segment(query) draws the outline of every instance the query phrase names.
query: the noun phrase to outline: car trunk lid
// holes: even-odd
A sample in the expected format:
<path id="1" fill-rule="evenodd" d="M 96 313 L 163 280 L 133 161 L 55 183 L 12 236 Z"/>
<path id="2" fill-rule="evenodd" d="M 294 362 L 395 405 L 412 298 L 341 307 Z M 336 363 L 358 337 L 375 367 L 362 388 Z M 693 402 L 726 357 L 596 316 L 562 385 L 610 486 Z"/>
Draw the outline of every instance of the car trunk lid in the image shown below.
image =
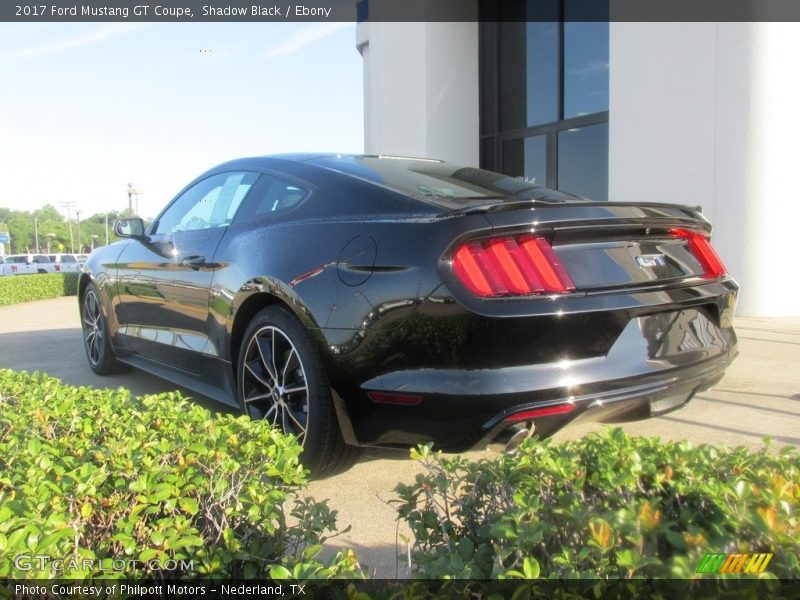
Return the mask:
<path id="1" fill-rule="evenodd" d="M 485 205 L 482 211 L 492 227 L 492 236 L 513 236 L 522 231 L 548 240 L 558 261 L 572 279 L 575 292 L 596 292 L 626 288 L 637 288 L 668 284 L 696 278 L 713 278 L 724 274 L 724 270 L 707 241 L 711 227 L 697 208 L 677 205 L 604 203 L 580 201 L 573 203 L 550 204 L 533 201 L 511 201 L 501 204 Z M 471 213 L 480 209 L 472 207 Z"/>

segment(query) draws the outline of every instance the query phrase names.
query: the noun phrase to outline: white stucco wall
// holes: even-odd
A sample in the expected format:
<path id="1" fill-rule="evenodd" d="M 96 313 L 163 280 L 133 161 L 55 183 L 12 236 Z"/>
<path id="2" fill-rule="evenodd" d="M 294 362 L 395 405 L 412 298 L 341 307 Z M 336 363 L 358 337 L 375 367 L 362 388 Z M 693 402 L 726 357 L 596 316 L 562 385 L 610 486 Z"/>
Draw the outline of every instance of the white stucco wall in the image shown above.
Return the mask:
<path id="1" fill-rule="evenodd" d="M 714 245 L 741 286 L 738 314 L 758 316 L 800 315 L 800 270 L 793 258 L 800 207 L 794 174 L 800 131 L 800 121 L 792 117 L 800 100 L 800 80 L 796 64 L 800 51 L 800 24 L 706 23 L 612 23 L 610 39 L 610 102 L 609 195 L 613 200 L 675 202 L 700 205 L 714 226 Z"/>
<path id="2" fill-rule="evenodd" d="M 413 23 L 365 22 L 357 26 L 357 45 L 364 59 L 365 124 L 365 152 L 371 154 L 386 154 L 438 158 L 470 166 L 479 166 L 478 23 Z"/>

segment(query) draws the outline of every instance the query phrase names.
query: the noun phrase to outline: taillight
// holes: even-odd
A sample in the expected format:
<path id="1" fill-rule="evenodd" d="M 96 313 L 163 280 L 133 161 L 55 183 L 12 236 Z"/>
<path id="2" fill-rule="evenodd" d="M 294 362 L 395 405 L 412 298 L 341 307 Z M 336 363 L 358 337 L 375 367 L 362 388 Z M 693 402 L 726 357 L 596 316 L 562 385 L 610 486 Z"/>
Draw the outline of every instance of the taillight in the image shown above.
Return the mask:
<path id="1" fill-rule="evenodd" d="M 711 245 L 708 238 L 701 233 L 694 231 L 682 229 L 671 229 L 669 232 L 672 236 L 686 239 L 690 249 L 701 265 L 704 271 L 703 277 L 713 279 L 725 275 L 726 269 L 721 259 Z"/>
<path id="2" fill-rule="evenodd" d="M 395 392 L 386 392 L 370 391 L 367 395 L 373 402 L 381 404 L 401 405 L 408 406 L 415 406 L 421 403 L 423 399 L 420 395 Z"/>
<path id="3" fill-rule="evenodd" d="M 573 404 L 563 404 L 560 405 L 536 409 L 521 412 L 510 415 L 503 420 L 506 422 L 516 422 L 530 420 L 543 417 L 564 414 L 571 412 L 577 407 Z"/>
<path id="4" fill-rule="evenodd" d="M 453 257 L 453 269 L 460 282 L 471 292 L 482 297 L 510 296 L 553 293 L 567 293 L 575 290 L 574 283 L 546 239 L 527 234 L 512 236 L 506 236 L 468 242 L 458 248 Z"/>

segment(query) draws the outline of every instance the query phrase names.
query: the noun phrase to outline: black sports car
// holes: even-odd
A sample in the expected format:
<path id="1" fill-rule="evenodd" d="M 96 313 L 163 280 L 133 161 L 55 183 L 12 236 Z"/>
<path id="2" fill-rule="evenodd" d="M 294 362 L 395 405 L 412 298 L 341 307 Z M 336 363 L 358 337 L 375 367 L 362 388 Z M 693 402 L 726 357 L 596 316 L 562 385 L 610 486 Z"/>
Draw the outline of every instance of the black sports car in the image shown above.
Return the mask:
<path id="1" fill-rule="evenodd" d="M 593 202 L 502 175 L 434 160 L 376 156 L 288 155 L 234 160 L 208 171 L 187 186 L 147 228 L 139 218 L 121 219 L 114 228 L 125 240 L 93 251 L 80 278 L 79 300 L 87 358 L 95 373 L 109 373 L 124 362 L 273 422 L 300 439 L 306 464 L 319 476 L 341 470 L 353 460 L 358 446 L 405 446 L 431 441 L 450 452 L 480 446 L 508 433 L 549 435 L 577 417 L 619 421 L 673 410 L 718 381 L 737 352 L 732 324 L 737 288 L 709 243 L 710 226 L 696 208 L 664 204 Z"/>

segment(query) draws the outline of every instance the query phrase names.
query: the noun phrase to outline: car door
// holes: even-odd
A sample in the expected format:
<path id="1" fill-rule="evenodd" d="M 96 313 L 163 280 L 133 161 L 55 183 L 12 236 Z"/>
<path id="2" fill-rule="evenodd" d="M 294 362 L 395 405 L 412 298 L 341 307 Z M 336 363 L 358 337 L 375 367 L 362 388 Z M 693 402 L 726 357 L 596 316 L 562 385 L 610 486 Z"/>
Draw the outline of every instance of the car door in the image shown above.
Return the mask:
<path id="1" fill-rule="evenodd" d="M 236 211 L 258 177 L 256 173 L 237 171 L 212 175 L 192 185 L 178 196 L 149 227 L 147 239 L 130 243 L 121 254 L 118 265 L 118 291 L 120 295 L 117 313 L 120 325 L 120 333 L 126 337 L 132 351 L 143 357 L 193 373 L 199 373 L 203 354 L 217 355 L 216 345 L 209 343 L 207 320 L 208 314 L 209 290 L 215 267 L 212 261 L 216 249 Z"/>

